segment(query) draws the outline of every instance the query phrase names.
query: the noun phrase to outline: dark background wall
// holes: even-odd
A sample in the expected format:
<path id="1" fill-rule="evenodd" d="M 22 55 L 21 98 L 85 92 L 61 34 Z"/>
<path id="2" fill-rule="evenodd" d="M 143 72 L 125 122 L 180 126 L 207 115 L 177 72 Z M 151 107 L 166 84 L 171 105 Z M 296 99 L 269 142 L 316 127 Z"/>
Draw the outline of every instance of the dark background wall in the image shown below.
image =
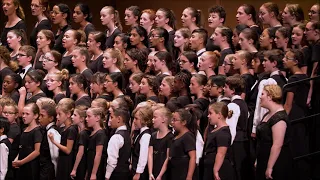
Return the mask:
<path id="1" fill-rule="evenodd" d="M 155 10 L 161 7 L 171 8 L 175 13 L 177 19 L 177 23 L 178 27 L 181 27 L 180 19 L 183 9 L 189 6 L 202 10 L 205 23 L 207 21 L 208 13 L 208 8 L 215 5 L 219 4 L 223 6 L 226 10 L 227 14 L 226 25 L 232 27 L 236 26 L 236 18 L 235 18 L 237 9 L 240 5 L 245 3 L 254 5 L 257 11 L 260 6 L 268 0 L 257 0 L 194 0 L 158 0 L 154 1 L 138 0 L 133 1 L 131 0 L 66 0 L 62 1 L 56 0 L 50 3 L 52 9 L 54 4 L 60 3 L 66 3 L 73 10 L 74 6 L 79 2 L 87 3 L 90 7 L 93 14 L 93 23 L 96 27 L 97 30 L 104 30 L 104 27 L 101 25 L 99 12 L 103 6 L 110 5 L 114 6 L 120 12 L 120 16 L 122 23 L 123 21 L 125 8 L 130 6 L 135 5 L 139 6 L 142 10 L 145 9 L 150 8 Z M 299 3 L 302 7 L 305 13 L 306 20 L 308 17 L 307 13 L 311 6 L 320 1 L 316 0 L 304 0 L 306 1 L 296 0 L 285 1 L 281 0 L 274 0 L 273 2 L 277 3 L 280 9 L 283 10 L 286 3 Z M 35 23 L 36 18 L 31 15 L 30 4 L 32 0 L 20 0 L 25 12 L 26 16 L 26 20 L 28 28 L 27 33 L 30 33 Z M 6 18 L 1 9 L 0 16 L 0 31 L 2 31 Z M 128 28 L 124 27 L 125 32 Z M 78 27 L 73 25 L 74 29 Z"/>

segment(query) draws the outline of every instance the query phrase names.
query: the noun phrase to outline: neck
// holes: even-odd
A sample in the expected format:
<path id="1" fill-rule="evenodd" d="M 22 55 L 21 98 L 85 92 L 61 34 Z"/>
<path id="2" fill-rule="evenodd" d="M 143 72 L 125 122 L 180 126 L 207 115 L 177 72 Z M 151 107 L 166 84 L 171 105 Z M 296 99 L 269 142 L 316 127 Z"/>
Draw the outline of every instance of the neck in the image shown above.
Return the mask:
<path id="1" fill-rule="evenodd" d="M 135 46 L 137 47 L 135 48 L 142 50 L 140 49 L 144 49 L 146 46 L 141 42 Z"/>
<path id="2" fill-rule="evenodd" d="M 61 92 L 62 92 L 61 87 L 58 87 L 54 89 L 53 92 L 55 96 Z"/>
<path id="3" fill-rule="evenodd" d="M 241 75 L 249 73 L 249 71 L 247 67 L 242 65 L 240 68 L 240 73 Z"/>
<path id="4" fill-rule="evenodd" d="M 98 130 L 102 129 L 99 123 L 95 123 L 97 124 L 93 124 L 95 125 L 92 127 L 94 132 L 98 131 Z"/>
<path id="5" fill-rule="evenodd" d="M 270 114 L 274 114 L 274 113 L 278 112 L 278 111 L 283 109 L 283 106 L 280 104 L 278 104 L 274 102 L 273 102 L 269 105 L 271 106 L 266 109 L 269 109 Z"/>
<path id="6" fill-rule="evenodd" d="M 81 91 L 77 93 L 77 100 L 84 96 L 85 95 L 87 94 L 82 90 Z"/>
<path id="7" fill-rule="evenodd" d="M 254 25 L 256 24 L 251 20 L 250 19 L 247 23 L 247 24 L 250 28 L 253 24 Z"/>
<path id="8" fill-rule="evenodd" d="M 47 19 L 45 15 L 43 14 L 41 14 L 37 16 L 38 22 L 39 24 L 43 19 Z"/>
<path id="9" fill-rule="evenodd" d="M 55 67 L 51 68 L 50 71 L 49 69 L 47 74 L 52 74 L 58 71 L 59 70 Z"/>
<path id="10" fill-rule="evenodd" d="M 205 48 L 206 47 L 202 44 L 200 45 L 199 46 L 196 50 L 196 51 L 200 51 L 200 50 Z"/>
<path id="11" fill-rule="evenodd" d="M 78 68 L 80 73 L 82 73 L 86 68 L 87 70 L 87 66 L 85 64 L 81 64 L 81 66 L 80 64 Z"/>
<path id="12" fill-rule="evenodd" d="M 149 26 L 149 28 L 148 26 L 146 30 L 148 34 L 150 34 L 152 27 L 153 26 Z"/>
<path id="13" fill-rule="evenodd" d="M 169 32 L 173 30 L 174 29 L 167 24 L 166 24 L 162 27 L 165 29 Z"/>
<path id="14" fill-rule="evenodd" d="M 154 96 L 156 96 L 156 94 L 152 91 L 150 91 L 146 94 L 147 98 Z"/>
<path id="15" fill-rule="evenodd" d="M 162 134 L 163 135 L 168 133 L 169 131 L 168 126 L 164 124 L 160 126 L 159 129 L 159 134 Z"/>
<path id="16" fill-rule="evenodd" d="M 61 29 L 67 25 L 68 23 L 65 21 L 61 22 L 59 25 L 60 30 Z"/>
<path id="17" fill-rule="evenodd" d="M 100 49 L 98 48 L 93 51 L 94 59 L 95 59 L 102 54 L 103 51 Z"/>
<path id="18" fill-rule="evenodd" d="M 14 13 L 8 16 L 8 22 L 13 22 L 17 19 L 21 19 L 16 15 L 18 14 Z"/>
<path id="19" fill-rule="evenodd" d="M 183 51 L 184 53 L 184 45 L 183 45 L 179 47 L 180 53 L 180 55 Z"/>
<path id="20" fill-rule="evenodd" d="M 50 50 L 49 46 L 46 46 L 41 49 L 41 50 L 43 54 L 44 54 L 50 51 Z"/>
<path id="21" fill-rule="evenodd" d="M 281 23 L 276 19 L 272 19 L 269 24 L 270 27 L 273 27 L 281 25 Z"/>
<path id="22" fill-rule="evenodd" d="M 76 126 L 78 126 L 79 132 L 85 129 L 85 127 L 84 123 L 80 123 Z"/>
<path id="23" fill-rule="evenodd" d="M 164 73 L 169 73 L 170 75 L 170 71 L 169 70 L 165 65 L 161 70 L 162 75 Z"/>
<path id="24" fill-rule="evenodd" d="M 253 46 L 249 46 L 247 51 L 252 53 L 253 52 L 257 52 L 257 49 Z"/>
<path id="25" fill-rule="evenodd" d="M 217 122 L 219 123 L 215 124 L 217 125 L 217 128 L 221 128 L 222 127 L 227 126 L 227 124 L 225 120 L 221 120 Z"/>
<path id="26" fill-rule="evenodd" d="M 80 24 L 81 29 L 84 30 L 84 28 L 85 28 L 88 23 L 89 25 L 89 22 L 88 22 L 84 20 L 84 22 L 83 20 Z"/>
<path id="27" fill-rule="evenodd" d="M 207 77 L 209 77 L 216 74 L 215 73 L 211 68 L 209 68 L 205 70 L 205 73 Z"/>
<path id="28" fill-rule="evenodd" d="M 41 89 L 39 88 L 37 88 L 37 91 L 36 89 L 33 93 L 32 91 L 32 96 L 33 96 L 41 92 Z"/>
<path id="29" fill-rule="evenodd" d="M 205 98 L 203 95 L 203 91 L 202 90 L 198 90 L 197 95 L 196 93 L 196 97 L 199 99 L 200 98 Z"/>
<path id="30" fill-rule="evenodd" d="M 118 69 L 115 65 L 113 65 L 109 68 L 108 69 L 109 73 L 112 73 L 118 71 L 119 67 Z"/>
<path id="31" fill-rule="evenodd" d="M 195 29 L 199 29 L 199 28 L 196 24 L 192 23 L 188 28 L 189 28 L 192 33 Z"/>
<path id="32" fill-rule="evenodd" d="M 112 91 L 114 92 L 112 92 L 115 98 L 121 95 L 123 95 L 123 93 L 120 89 L 116 88 L 116 89 Z"/>
<path id="33" fill-rule="evenodd" d="M 71 118 L 67 118 L 67 119 L 64 123 L 64 124 L 66 128 L 71 126 L 72 125 L 72 121 Z"/>
<path id="34" fill-rule="evenodd" d="M 156 47 L 157 50 L 160 51 L 167 51 L 164 45 L 165 44 L 159 43 Z"/>
<path id="35" fill-rule="evenodd" d="M 19 42 L 19 44 L 17 46 L 12 48 L 14 50 L 12 52 L 14 55 L 17 54 L 17 53 L 19 50 L 21 46 Z"/>
<path id="36" fill-rule="evenodd" d="M 32 120 L 28 125 L 29 129 L 30 128 L 37 126 L 37 124 L 36 120 Z"/>
<path id="37" fill-rule="evenodd" d="M 134 66 L 131 70 L 132 74 L 133 74 L 141 72 L 141 71 L 138 66 Z"/>
<path id="38" fill-rule="evenodd" d="M 226 42 L 222 42 L 220 45 L 220 47 L 221 51 L 225 49 L 231 48 L 230 47 L 230 45 Z"/>
<path id="39" fill-rule="evenodd" d="M 72 54 L 73 49 L 74 51 L 75 45 L 70 46 L 72 47 L 66 48 L 67 52 L 66 52 L 68 56 L 71 52 Z"/>
<path id="40" fill-rule="evenodd" d="M 5 69 L 3 68 L 8 67 L 8 65 L 7 65 L 2 61 L 0 65 L 0 70 Z"/>
<path id="41" fill-rule="evenodd" d="M 297 66 L 293 66 L 290 70 L 292 73 L 293 74 L 302 74 L 302 73 L 301 69 Z"/>
<path id="42" fill-rule="evenodd" d="M 108 23 L 107 28 L 109 34 L 113 34 L 111 33 L 116 29 L 115 25 L 113 21 L 112 21 Z"/>

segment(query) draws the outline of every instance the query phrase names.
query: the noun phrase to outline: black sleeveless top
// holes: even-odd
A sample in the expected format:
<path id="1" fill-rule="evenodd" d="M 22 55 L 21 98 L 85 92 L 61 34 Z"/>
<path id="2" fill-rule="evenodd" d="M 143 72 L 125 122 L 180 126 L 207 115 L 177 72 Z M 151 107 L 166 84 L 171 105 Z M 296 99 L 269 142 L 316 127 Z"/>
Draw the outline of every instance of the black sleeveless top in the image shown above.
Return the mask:
<path id="1" fill-rule="evenodd" d="M 124 141 L 124 144 L 121 149 L 120 147 L 119 153 L 119 157 L 118 160 L 117 165 L 114 170 L 113 173 L 128 173 L 129 171 L 129 161 L 128 161 L 130 157 L 131 153 L 131 148 L 130 135 L 128 131 L 129 130 L 120 130 L 115 133 L 115 134 L 119 134 L 123 137 Z"/>

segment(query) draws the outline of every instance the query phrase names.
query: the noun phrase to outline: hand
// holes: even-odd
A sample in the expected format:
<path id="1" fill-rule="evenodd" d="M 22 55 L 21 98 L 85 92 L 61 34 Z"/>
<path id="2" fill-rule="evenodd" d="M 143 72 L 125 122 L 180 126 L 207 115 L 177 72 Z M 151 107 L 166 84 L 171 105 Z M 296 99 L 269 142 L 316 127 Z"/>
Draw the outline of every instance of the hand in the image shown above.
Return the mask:
<path id="1" fill-rule="evenodd" d="M 251 136 L 254 140 L 256 137 L 256 133 L 251 133 Z"/>
<path id="2" fill-rule="evenodd" d="M 21 160 L 15 160 L 17 161 L 13 161 L 12 164 L 13 167 L 18 168 L 23 165 Z"/>
<path id="3" fill-rule="evenodd" d="M 306 104 L 310 109 L 311 106 L 311 97 L 308 96 Z"/>
<path id="4" fill-rule="evenodd" d="M 256 171 L 257 165 L 257 160 L 255 160 L 254 167 Z"/>
<path id="5" fill-rule="evenodd" d="M 155 179 L 158 180 L 162 180 L 162 176 L 159 176 Z"/>
<path id="6" fill-rule="evenodd" d="M 152 174 L 149 175 L 149 180 L 155 180 L 154 175 Z"/>
<path id="7" fill-rule="evenodd" d="M 219 176 L 219 172 L 218 171 L 214 171 L 214 179 L 217 180 L 221 180 Z"/>
<path id="8" fill-rule="evenodd" d="M 71 179 L 74 179 L 76 176 L 76 170 L 72 170 L 72 172 L 70 174 Z"/>
<path id="9" fill-rule="evenodd" d="M 186 180 L 192 180 L 192 177 L 187 177 Z"/>
<path id="10" fill-rule="evenodd" d="M 27 92 L 25 87 L 23 85 L 20 89 L 19 87 L 19 91 L 18 89 L 20 95 L 22 95 L 26 96 Z"/>
<path id="11" fill-rule="evenodd" d="M 140 174 L 138 173 L 136 173 L 133 178 L 133 180 L 139 180 L 140 178 Z"/>
<path id="12" fill-rule="evenodd" d="M 91 174 L 90 180 L 96 180 L 97 179 L 96 174 Z"/>
<path id="13" fill-rule="evenodd" d="M 54 137 L 52 133 L 50 133 L 49 132 L 48 137 L 51 141 L 52 142 L 54 142 Z"/>
<path id="14" fill-rule="evenodd" d="M 272 177 L 272 173 L 273 169 L 271 168 L 267 168 L 266 173 L 265 171 L 266 179 L 274 179 Z"/>

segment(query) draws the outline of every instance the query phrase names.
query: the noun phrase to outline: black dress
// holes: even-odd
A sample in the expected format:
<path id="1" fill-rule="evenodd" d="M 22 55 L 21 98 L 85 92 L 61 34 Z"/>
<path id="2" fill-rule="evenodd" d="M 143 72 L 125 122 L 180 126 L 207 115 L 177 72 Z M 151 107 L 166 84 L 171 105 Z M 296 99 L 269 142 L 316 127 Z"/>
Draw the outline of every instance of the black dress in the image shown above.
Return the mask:
<path id="1" fill-rule="evenodd" d="M 40 31 L 45 29 L 47 30 L 51 30 L 52 27 L 50 21 L 51 20 L 46 19 L 42 20 L 35 28 L 34 27 L 30 35 L 30 45 L 36 48 L 37 50 L 37 43 L 36 41 L 38 32 L 40 32 Z"/>
<path id="2" fill-rule="evenodd" d="M 121 34 L 121 32 L 119 28 L 116 28 L 111 35 L 107 37 L 106 42 L 106 48 L 113 48 L 114 43 L 114 39 L 115 39 L 117 35 Z"/>
<path id="3" fill-rule="evenodd" d="M 21 160 L 25 158 L 34 151 L 34 146 L 36 143 L 40 143 L 42 142 L 42 138 L 43 136 L 40 127 L 35 127 L 35 128 L 28 132 L 24 132 L 21 134 L 20 141 L 20 147 L 19 153 L 18 160 Z M 19 169 L 17 175 L 17 179 L 34 180 L 40 179 L 39 178 L 40 170 L 39 157 L 38 155 L 38 157 L 31 161 L 19 167 Z"/>
<path id="4" fill-rule="evenodd" d="M 164 137 L 160 139 L 157 138 L 157 132 L 153 132 L 151 137 L 149 146 L 152 146 L 153 148 L 153 172 L 152 172 L 155 178 L 157 178 L 160 172 L 167 157 L 167 150 L 170 148 L 174 135 L 170 132 Z M 162 176 L 162 180 L 164 180 L 168 179 L 168 174 L 167 172 Z"/>
<path id="5" fill-rule="evenodd" d="M 61 61 L 60 68 L 61 69 L 67 69 L 69 72 L 69 74 L 75 74 L 76 72 L 76 68 L 73 66 L 71 58 L 72 58 L 72 55 L 67 55 L 69 56 L 63 56 Z"/>
<path id="6" fill-rule="evenodd" d="M 73 168 L 74 163 L 75 159 L 74 160 L 75 154 L 73 148 L 70 153 L 71 154 L 67 154 L 60 150 L 59 151 L 59 158 L 57 166 L 56 177 L 57 180 L 71 180 L 70 174 Z M 60 144 L 64 146 L 68 145 L 67 144 L 67 140 L 72 140 L 74 141 L 74 145 L 75 147 L 78 131 L 77 133 L 78 130 L 74 127 L 76 126 L 70 126 L 62 131 L 61 134 L 61 140 Z"/>
<path id="7" fill-rule="evenodd" d="M 85 179 L 86 174 L 87 158 L 87 150 L 88 146 L 89 138 L 91 132 L 92 131 L 84 129 L 86 130 L 82 130 L 79 134 L 79 140 L 77 144 L 78 150 L 80 145 L 84 147 L 84 152 L 81 160 L 78 166 L 76 174 L 75 180 L 81 180 Z"/>
<path id="8" fill-rule="evenodd" d="M 250 99 L 251 95 L 251 89 L 255 83 L 256 82 L 256 78 L 252 75 L 250 73 L 246 73 L 248 74 L 244 74 L 240 76 L 244 79 L 245 83 L 245 92 L 246 96 L 245 97 L 245 101 L 248 103 Z"/>
<path id="9" fill-rule="evenodd" d="M 62 40 L 65 32 L 70 29 L 71 29 L 71 26 L 69 25 L 67 25 L 62 28 L 60 30 L 59 35 L 58 32 L 55 36 L 55 43 L 53 49 L 61 53 L 62 54 L 66 51 L 62 44 Z M 71 72 L 70 74 L 72 74 Z"/>
<path id="10" fill-rule="evenodd" d="M 3 29 L 1 34 L 1 38 L 0 38 L 2 46 L 6 46 L 10 51 L 10 49 L 7 42 L 7 34 L 10 30 L 17 29 L 19 30 L 20 29 L 24 30 L 26 33 L 26 23 L 22 20 L 20 20 L 17 24 L 13 26 L 8 28 L 4 27 L 4 29 Z M 6 24 L 5 22 L 4 24 Z"/>
<path id="11" fill-rule="evenodd" d="M 169 179 L 174 180 L 185 180 L 187 176 L 188 173 L 189 163 L 190 158 L 188 153 L 191 151 L 195 151 L 196 149 L 196 139 L 194 135 L 190 132 L 187 132 L 177 139 L 173 139 L 172 142 L 169 153 L 169 165 L 168 170 L 170 170 L 169 177 Z"/>
<path id="12" fill-rule="evenodd" d="M 13 123 L 15 124 L 10 124 L 10 129 L 7 135 L 8 138 L 13 139 L 13 143 L 11 144 L 11 148 L 9 152 L 8 163 L 9 161 L 7 174 L 6 176 L 6 179 L 14 179 L 16 173 L 13 173 L 17 171 L 17 169 L 12 167 L 12 163 L 18 154 L 19 152 L 19 148 L 21 132 L 21 129 L 17 123 Z"/>
<path id="13" fill-rule="evenodd" d="M 57 94 L 57 95 L 53 97 L 53 99 L 57 105 L 61 99 L 66 98 L 66 95 L 64 93 L 61 93 Z"/>
<path id="14" fill-rule="evenodd" d="M 86 179 L 89 180 L 92 172 L 92 169 L 94 165 L 94 161 L 96 153 L 96 146 L 102 145 L 103 147 L 102 155 L 101 157 L 100 164 L 97 171 L 96 178 L 98 180 L 104 180 L 105 178 L 105 176 L 107 157 L 106 149 L 107 145 L 107 137 L 104 130 L 102 129 L 100 130 L 99 130 L 94 134 L 89 137 L 88 149 L 87 154 L 87 175 Z"/>
<path id="15" fill-rule="evenodd" d="M 85 96 L 84 96 L 75 101 L 75 106 L 83 105 L 89 107 L 91 106 L 91 101 L 92 101 L 90 97 L 87 95 Z"/>
<path id="16" fill-rule="evenodd" d="M 92 60 L 88 61 L 88 65 L 87 65 L 90 70 L 94 73 L 96 73 L 98 70 L 98 60 L 97 62 L 98 59 L 93 60 L 95 59 L 90 59 Z"/>
<path id="17" fill-rule="evenodd" d="M 273 167 L 272 176 L 274 180 L 280 179 L 278 180 L 292 179 L 292 167 L 293 161 L 289 145 L 290 139 L 289 133 L 290 129 L 290 123 L 288 123 L 288 116 L 284 110 L 276 113 L 266 122 L 261 121 L 256 130 L 257 144 L 257 156 L 256 179 L 259 180 L 264 180 L 271 149 L 273 143 L 272 130 L 272 126 L 281 121 L 286 121 L 287 127 L 284 139 L 282 148 L 278 158 Z"/>
<path id="18" fill-rule="evenodd" d="M 47 97 L 45 93 L 41 92 L 42 93 L 39 93 L 35 95 L 30 98 L 25 100 L 25 104 L 34 103 L 36 103 L 37 100 L 42 97 Z"/>
<path id="19" fill-rule="evenodd" d="M 228 147 L 228 150 L 231 144 L 231 135 L 230 130 L 228 126 L 224 126 L 226 127 L 222 127 L 216 131 L 212 132 L 209 132 L 204 151 L 203 161 L 204 163 L 204 171 L 203 175 L 204 175 L 203 179 L 205 180 L 214 179 L 213 174 L 213 169 L 217 152 L 219 147 Z M 230 156 L 227 151 L 222 165 L 219 171 L 219 177 L 224 180 L 230 180 L 234 179 L 234 170 L 232 164 L 230 160 Z"/>

